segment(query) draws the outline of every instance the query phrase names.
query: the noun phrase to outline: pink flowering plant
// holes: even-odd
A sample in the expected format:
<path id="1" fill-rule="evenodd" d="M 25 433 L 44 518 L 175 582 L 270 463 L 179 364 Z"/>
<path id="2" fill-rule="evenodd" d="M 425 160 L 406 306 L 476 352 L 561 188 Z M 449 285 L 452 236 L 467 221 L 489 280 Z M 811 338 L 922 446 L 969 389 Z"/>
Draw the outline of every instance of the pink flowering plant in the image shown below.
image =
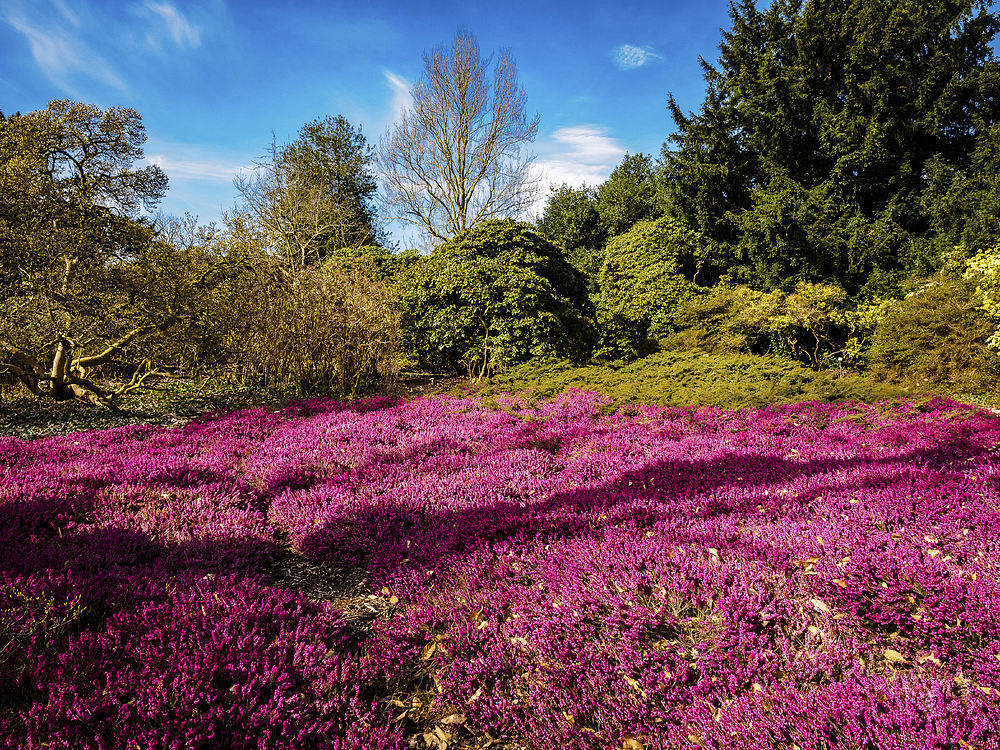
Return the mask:
<path id="1" fill-rule="evenodd" d="M 446 746 L 449 738 L 485 737 L 513 748 L 997 748 L 1000 719 L 1000 418 L 952 401 L 796 405 L 736 411 L 707 408 L 640 408 L 610 415 L 601 395 L 573 392 L 533 404 L 519 397 L 298 402 L 279 414 L 259 409 L 208 417 L 182 428 L 131 427 L 30 441 L 0 438 L 0 746 L 12 748 L 397 748 Z M 339 600 L 310 599 L 272 574 L 278 561 L 297 555 L 329 572 L 360 572 L 358 596 L 379 606 L 362 622 Z M 418 722 L 406 708 L 418 693 L 430 696 L 430 710 Z"/>

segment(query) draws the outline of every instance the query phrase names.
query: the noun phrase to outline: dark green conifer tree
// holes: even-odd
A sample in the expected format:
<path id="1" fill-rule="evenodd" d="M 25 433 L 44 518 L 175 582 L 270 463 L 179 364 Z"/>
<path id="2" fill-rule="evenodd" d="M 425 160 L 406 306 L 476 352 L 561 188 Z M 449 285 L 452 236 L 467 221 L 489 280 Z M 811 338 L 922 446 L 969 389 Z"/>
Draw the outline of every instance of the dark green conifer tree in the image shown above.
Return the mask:
<path id="1" fill-rule="evenodd" d="M 668 104 L 677 129 L 665 145 L 662 158 L 663 188 L 671 211 L 709 242 L 713 275 L 767 289 L 792 286 L 798 281 L 837 281 L 853 294 L 870 295 L 892 290 L 904 277 L 931 271 L 944 244 L 961 238 L 969 221 L 987 225 L 980 235 L 997 227 L 974 213 L 985 211 L 991 186 L 983 183 L 983 170 L 992 160 L 987 145 L 992 127 L 1000 122 L 1000 73 L 990 44 L 1000 25 L 985 0 L 777 0 L 766 10 L 758 10 L 752 0 L 730 3 L 731 28 L 723 32 L 718 63 L 702 61 L 707 95 L 698 113 L 684 114 L 671 96 Z M 965 205 L 959 198 L 969 192 L 981 199 Z"/>

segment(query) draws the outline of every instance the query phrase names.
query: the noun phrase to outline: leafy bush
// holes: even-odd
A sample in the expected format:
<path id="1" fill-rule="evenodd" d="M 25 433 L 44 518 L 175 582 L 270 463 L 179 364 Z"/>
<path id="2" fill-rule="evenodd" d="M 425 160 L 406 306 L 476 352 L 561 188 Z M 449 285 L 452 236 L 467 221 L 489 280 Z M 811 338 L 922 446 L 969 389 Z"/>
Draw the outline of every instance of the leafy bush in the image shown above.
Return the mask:
<path id="1" fill-rule="evenodd" d="M 536 229 L 542 236 L 564 249 L 571 264 L 584 275 L 591 294 L 595 294 L 607 236 L 598 211 L 596 189 L 588 187 L 575 188 L 563 183 L 560 187 L 553 186 L 543 212 L 536 222 Z"/>
<path id="2" fill-rule="evenodd" d="M 699 349 L 708 352 L 746 352 L 760 354 L 767 352 L 788 357 L 818 369 L 835 353 L 843 350 L 844 332 L 855 329 L 848 324 L 845 291 L 837 285 L 800 282 L 791 294 L 776 290 L 767 294 L 742 286 L 732 287 L 721 285 L 687 299 L 680 304 L 674 320 L 681 331 L 664 341 L 667 348 Z"/>
<path id="3" fill-rule="evenodd" d="M 690 350 L 722 354 L 742 352 L 747 353 L 762 354 L 770 350 L 770 341 L 762 324 L 777 308 L 774 296 L 753 290 L 744 286 L 720 285 L 700 291 L 679 304 L 676 320 L 679 331 L 665 338 L 662 343 L 666 349 Z"/>
<path id="4" fill-rule="evenodd" d="M 289 389 L 301 393 L 353 393 L 372 382 L 393 380 L 399 371 L 399 323 L 393 287 L 378 278 L 378 272 L 365 260 L 351 263 L 342 258 L 332 258 L 322 266 L 307 268 L 290 276 L 267 272 L 266 267 L 253 268 L 244 280 L 250 286 L 220 328 L 229 363 L 246 380 L 271 388 Z M 223 299 L 235 302 L 231 295 Z"/>
<path id="5" fill-rule="evenodd" d="M 778 293 L 779 306 L 777 312 L 765 322 L 766 329 L 773 339 L 781 342 L 793 359 L 805 362 L 814 369 L 819 369 L 833 351 L 839 348 L 835 331 L 843 323 L 843 309 L 847 299 L 846 294 L 842 288 L 834 284 L 800 282 L 792 293 L 786 295 Z"/>
<path id="6" fill-rule="evenodd" d="M 675 330 L 678 307 L 693 294 L 696 275 L 701 255 L 697 236 L 666 216 L 655 220 L 638 222 L 627 232 L 611 240 L 607 246 L 600 277 L 601 291 L 598 306 L 598 318 L 602 328 L 602 354 L 613 357 L 634 355 L 647 339 L 659 339 Z"/>
<path id="7" fill-rule="evenodd" d="M 384 281 L 390 281 L 399 277 L 403 274 L 417 262 L 420 256 L 414 251 L 394 252 L 384 247 L 375 245 L 368 245 L 357 247 L 345 247 L 329 250 L 328 255 L 328 262 L 337 261 L 351 263 L 361 259 L 368 263 L 378 278 Z"/>
<path id="8" fill-rule="evenodd" d="M 870 356 L 872 372 L 891 381 L 922 387 L 942 387 L 961 393 L 985 393 L 995 391 L 1000 367 L 1000 355 L 988 345 L 996 327 L 980 312 L 974 280 L 939 274 L 890 309 L 877 328 Z"/>
<path id="9" fill-rule="evenodd" d="M 814 372 L 796 363 L 772 357 L 741 354 L 712 355 L 690 352 L 661 352 L 625 365 L 615 364 L 576 366 L 567 362 L 528 363 L 493 379 L 489 385 L 480 386 L 481 392 L 524 391 L 537 398 L 548 397 L 572 389 L 598 391 L 610 397 L 615 407 L 633 404 L 676 406 L 696 405 L 738 408 L 812 401 L 857 401 L 869 403 L 908 394 L 903 387 L 876 382 L 868 378 L 825 371 Z"/>
<path id="10" fill-rule="evenodd" d="M 586 287 L 582 275 L 571 266 L 560 249 L 531 230 L 527 224 L 506 220 L 492 220 L 481 224 L 438 246 L 431 255 L 418 261 L 401 282 L 404 329 L 411 349 L 423 365 L 439 371 L 465 371 L 474 376 L 497 371 L 535 357 L 556 356 L 579 360 L 589 355 L 594 336 Z"/>
<path id="11" fill-rule="evenodd" d="M 1000 348 L 1000 283 L 1000 244 L 980 252 L 968 260 L 965 272 L 965 279 L 975 283 L 981 309 L 994 322 L 994 329 L 990 336 L 989 343 L 996 348 Z"/>

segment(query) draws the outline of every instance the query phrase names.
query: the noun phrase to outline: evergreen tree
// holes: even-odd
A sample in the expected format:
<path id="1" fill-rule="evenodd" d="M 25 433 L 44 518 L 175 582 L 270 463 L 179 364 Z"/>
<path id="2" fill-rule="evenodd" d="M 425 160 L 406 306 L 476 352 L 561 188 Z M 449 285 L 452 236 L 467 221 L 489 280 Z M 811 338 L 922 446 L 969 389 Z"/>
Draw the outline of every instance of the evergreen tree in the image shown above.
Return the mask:
<path id="1" fill-rule="evenodd" d="M 370 245 L 381 239 L 376 213 L 373 203 L 377 187 L 373 164 L 374 154 L 361 130 L 353 126 L 342 115 L 325 117 L 307 123 L 300 128 L 297 139 L 280 150 L 281 161 L 287 168 L 294 182 L 303 186 L 317 189 L 330 198 L 342 216 L 337 223 L 339 231 L 333 232 L 326 238 L 327 252 L 346 247 Z"/>
<path id="2" fill-rule="evenodd" d="M 592 293 L 596 292 L 597 279 L 603 260 L 604 247 L 607 237 L 597 206 L 597 190 L 585 185 L 580 188 L 574 188 L 564 183 L 558 187 L 553 186 L 543 212 L 536 222 L 536 229 L 540 235 L 565 250 L 570 263 L 587 278 L 588 287 Z"/>
<path id="3" fill-rule="evenodd" d="M 685 115 L 671 96 L 668 104 L 677 129 L 662 150 L 664 189 L 672 212 L 709 242 L 714 275 L 764 288 L 791 287 L 799 280 L 836 280 L 853 293 L 872 294 L 892 289 L 902 278 L 932 269 L 944 238 L 959 236 L 973 209 L 947 210 L 945 198 L 965 190 L 989 191 L 977 182 L 977 171 L 990 161 L 986 145 L 991 127 L 1000 122 L 1000 76 L 990 45 L 999 25 L 986 0 L 777 0 L 763 12 L 750 0 L 740 0 L 730 4 L 731 28 L 723 32 L 718 64 L 702 61 L 707 90 L 700 112 Z"/>

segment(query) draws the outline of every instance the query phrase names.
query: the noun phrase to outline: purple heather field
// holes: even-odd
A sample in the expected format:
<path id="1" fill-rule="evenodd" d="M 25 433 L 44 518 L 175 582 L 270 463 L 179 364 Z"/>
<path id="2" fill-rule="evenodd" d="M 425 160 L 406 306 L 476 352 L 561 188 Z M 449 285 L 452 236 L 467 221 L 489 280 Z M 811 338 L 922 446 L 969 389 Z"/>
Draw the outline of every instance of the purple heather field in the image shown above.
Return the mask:
<path id="1" fill-rule="evenodd" d="M 129 427 L 27 441 L 0 437 L 0 746 L 8 748 L 409 748 L 418 728 L 399 710 L 411 694 L 424 691 L 467 732 L 525 749 L 786 748 L 794 749 L 997 748 L 1000 719 L 1000 418 L 952 401 L 798 405 L 736 411 L 707 408 L 643 408 L 612 414 L 600 395 L 575 392 L 530 405 L 517 397 L 298 402 L 277 413 L 262 409 L 212 415 L 181 428 Z M 335 601 L 314 601 L 268 576 L 274 560 L 291 550 L 334 571 L 363 571 L 365 597 L 379 602 L 378 616 L 359 627 Z"/>

